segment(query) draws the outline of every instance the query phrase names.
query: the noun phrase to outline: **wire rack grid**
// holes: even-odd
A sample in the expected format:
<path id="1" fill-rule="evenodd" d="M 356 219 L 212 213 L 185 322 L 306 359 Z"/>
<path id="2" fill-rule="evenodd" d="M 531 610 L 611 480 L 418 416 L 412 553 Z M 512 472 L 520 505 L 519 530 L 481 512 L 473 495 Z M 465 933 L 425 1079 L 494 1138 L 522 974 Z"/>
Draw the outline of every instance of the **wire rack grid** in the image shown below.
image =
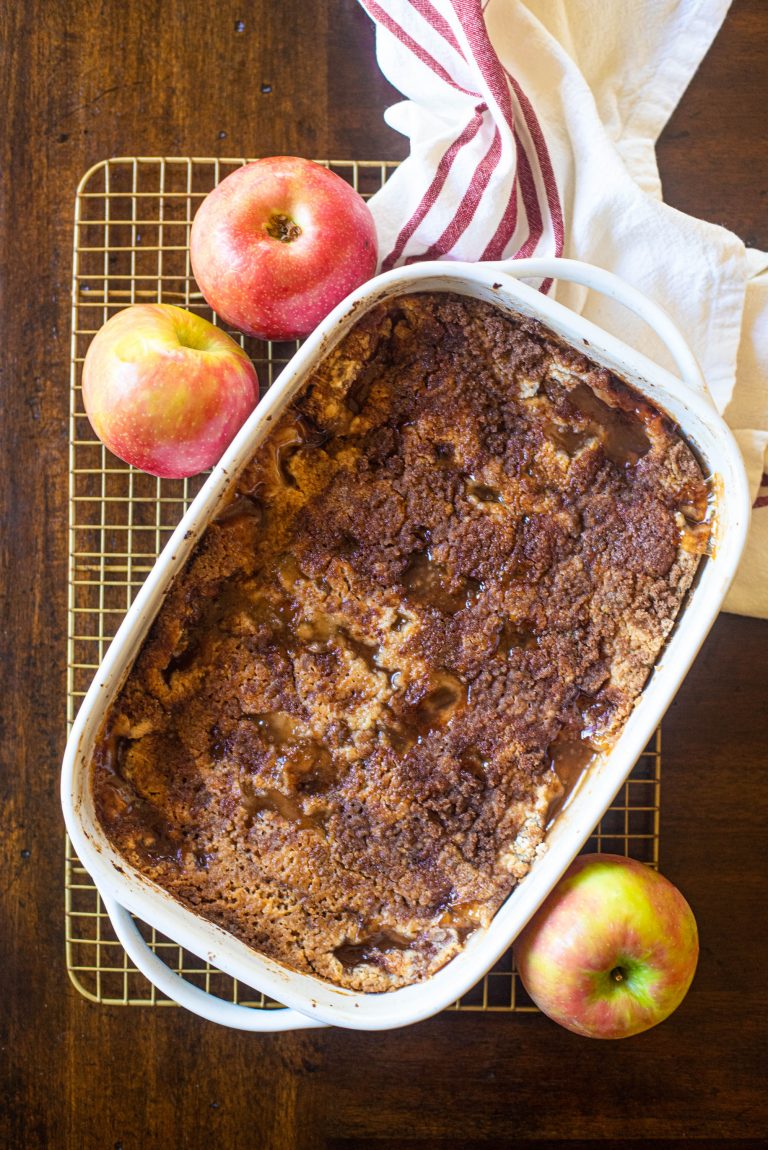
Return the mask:
<path id="1" fill-rule="evenodd" d="M 205 479 L 161 480 L 132 469 L 111 455 L 95 437 L 84 411 L 81 393 L 81 370 L 88 344 L 101 325 L 121 308 L 136 302 L 171 302 L 218 322 L 194 283 L 189 260 L 189 231 L 196 208 L 207 193 L 229 173 L 249 161 L 245 158 L 119 157 L 98 163 L 82 177 L 75 200 L 72 290 L 68 558 L 67 720 L 69 726 L 120 622 L 168 538 Z M 67 839 L 65 857 L 65 937 L 67 970 L 76 989 L 88 999 L 106 1005 L 175 1006 L 134 968 L 115 936 L 97 890 Z M 584 849 L 631 855 L 653 866 L 658 866 L 662 735 L 657 733 Z M 146 940 L 173 970 L 212 994 L 257 1009 L 277 1009 L 281 1005 L 233 979 L 144 924 L 139 924 Z M 536 1010 L 519 983 L 510 951 L 452 1010 L 493 1012 Z M 377 161 L 321 161 L 367 198 L 382 186 L 398 165 Z M 230 331 L 251 356 L 265 391 L 299 345 L 255 341 Z"/>

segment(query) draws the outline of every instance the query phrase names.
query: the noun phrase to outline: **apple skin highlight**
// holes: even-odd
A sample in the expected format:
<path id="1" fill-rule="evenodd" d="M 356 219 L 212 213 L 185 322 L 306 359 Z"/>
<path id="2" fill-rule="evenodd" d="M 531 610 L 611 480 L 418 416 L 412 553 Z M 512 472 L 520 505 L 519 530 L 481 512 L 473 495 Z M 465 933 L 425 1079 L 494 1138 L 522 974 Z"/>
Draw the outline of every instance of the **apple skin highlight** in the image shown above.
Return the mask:
<path id="1" fill-rule="evenodd" d="M 270 157 L 252 162 L 230 174 L 204 199 L 195 216 L 190 237 L 190 257 L 195 278 L 207 302 L 229 325 L 260 339 L 287 341 L 308 335 L 343 298 L 376 273 L 377 245 L 373 216 L 361 196 L 339 176 L 318 164 L 296 157 Z"/>
<path id="2" fill-rule="evenodd" d="M 115 314 L 95 335 L 88 349 L 83 367 L 82 388 L 85 411 L 98 437 L 119 458 L 144 471 L 162 478 L 180 478 L 195 475 L 216 463 L 259 400 L 257 371 L 244 351 L 230 336 L 199 316 L 169 304 L 134 304 Z"/>
<path id="3" fill-rule="evenodd" d="M 692 983 L 698 959 L 698 934 L 693 912 L 681 893 L 667 879 L 643 864 L 619 855 L 580 855 L 522 932 L 514 946 L 516 966 L 527 992 L 542 1011 L 559 1024 L 582 1036 L 611 1039 L 635 1035 L 665 1020 L 680 1004 Z"/>

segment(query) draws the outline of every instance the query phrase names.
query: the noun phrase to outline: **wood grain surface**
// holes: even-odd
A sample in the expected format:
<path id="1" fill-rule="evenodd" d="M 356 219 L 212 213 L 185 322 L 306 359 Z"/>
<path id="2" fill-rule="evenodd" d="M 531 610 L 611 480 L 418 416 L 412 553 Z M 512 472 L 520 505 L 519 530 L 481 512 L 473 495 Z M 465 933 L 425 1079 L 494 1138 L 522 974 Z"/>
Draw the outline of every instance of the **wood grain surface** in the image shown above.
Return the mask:
<path id="1" fill-rule="evenodd" d="M 354 0 L 31 0 L 0 4 L 0 185 L 1 411 L 0 656 L 0 818 L 0 1146 L 22 1150 L 61 1147 L 125 1150 L 180 1147 L 420 1150 L 621 1146 L 757 1147 L 766 1133 L 766 852 L 768 624 L 722 615 L 665 721 L 661 868 L 688 895 L 699 921 L 703 950 L 695 985 L 674 1018 L 642 1036 L 616 1044 L 580 1040 L 538 1015 L 443 1016 L 404 1031 L 373 1035 L 340 1031 L 257 1037 L 218 1028 L 176 1009 L 103 1008 L 86 1002 L 69 983 L 64 965 L 62 876 L 63 828 L 58 797 L 59 765 L 65 738 L 65 588 L 69 318 L 73 195 L 81 173 L 110 154 L 227 155 L 294 153 L 317 157 L 402 158 L 405 143 L 382 123 L 382 110 L 398 97 L 376 69 L 371 25 Z M 735 0 L 721 34 L 670 123 L 658 148 L 666 196 L 675 206 L 728 226 L 753 244 L 768 248 L 768 5 L 762 0 Z"/>

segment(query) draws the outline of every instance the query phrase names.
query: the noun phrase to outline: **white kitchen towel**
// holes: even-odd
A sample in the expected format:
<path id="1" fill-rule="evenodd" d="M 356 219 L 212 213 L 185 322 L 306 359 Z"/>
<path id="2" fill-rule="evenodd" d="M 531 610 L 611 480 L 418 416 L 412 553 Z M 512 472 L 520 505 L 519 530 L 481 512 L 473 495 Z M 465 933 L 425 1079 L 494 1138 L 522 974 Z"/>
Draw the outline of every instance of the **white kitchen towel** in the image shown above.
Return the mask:
<path id="1" fill-rule="evenodd" d="M 726 229 L 686 216 L 663 203 L 654 143 L 726 16 L 728 0 L 441 0 L 359 0 L 377 25 L 377 57 L 382 71 L 407 99 L 386 110 L 387 123 L 410 138 L 410 156 L 370 202 L 378 228 L 382 269 L 427 258 L 486 260 L 545 253 L 579 258 L 614 271 L 662 305 L 686 335 L 702 365 L 714 401 L 734 429 L 746 462 L 755 501 L 751 541 L 725 609 L 768 617 L 768 480 L 764 464 L 768 433 L 768 256 L 750 251 Z M 620 306 L 574 285 L 556 284 L 557 297 L 668 367 L 673 365 L 655 336 Z"/>

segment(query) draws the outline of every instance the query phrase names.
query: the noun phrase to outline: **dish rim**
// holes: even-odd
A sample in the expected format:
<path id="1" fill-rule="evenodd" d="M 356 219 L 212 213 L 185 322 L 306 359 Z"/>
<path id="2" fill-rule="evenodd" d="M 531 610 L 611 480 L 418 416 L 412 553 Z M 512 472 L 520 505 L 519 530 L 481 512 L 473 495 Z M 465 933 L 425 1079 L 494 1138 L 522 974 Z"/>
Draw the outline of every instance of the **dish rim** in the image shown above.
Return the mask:
<path id="1" fill-rule="evenodd" d="M 67 828 L 79 858 L 107 899 L 122 905 L 185 947 L 233 976 L 320 1022 L 360 1029 L 383 1029 L 410 1024 L 439 1011 L 465 993 L 499 958 L 575 856 L 625 780 L 671 700 L 715 618 L 736 569 L 746 535 L 749 516 L 749 495 L 741 457 L 732 435 L 709 401 L 705 390 L 695 391 L 681 380 L 581 316 L 520 282 L 519 275 L 565 274 L 567 262 L 554 259 L 501 264 L 424 263 L 387 272 L 364 285 L 339 305 L 296 353 L 244 425 L 181 520 L 125 616 L 82 703 L 68 741 L 62 769 L 62 801 Z M 289 969 L 260 954 L 184 905 L 135 870 L 113 849 L 95 816 L 90 785 L 91 752 L 105 712 L 119 691 L 172 582 L 262 439 L 317 365 L 360 318 L 383 299 L 418 291 L 452 291 L 493 302 L 503 310 L 532 316 L 591 359 L 606 365 L 671 415 L 694 448 L 718 476 L 715 556 L 706 561 L 623 731 L 558 816 L 547 838 L 548 848 L 497 911 L 490 926 L 471 935 L 461 952 L 429 979 L 384 994 L 349 990 Z M 694 601 L 697 616 L 689 623 Z"/>

